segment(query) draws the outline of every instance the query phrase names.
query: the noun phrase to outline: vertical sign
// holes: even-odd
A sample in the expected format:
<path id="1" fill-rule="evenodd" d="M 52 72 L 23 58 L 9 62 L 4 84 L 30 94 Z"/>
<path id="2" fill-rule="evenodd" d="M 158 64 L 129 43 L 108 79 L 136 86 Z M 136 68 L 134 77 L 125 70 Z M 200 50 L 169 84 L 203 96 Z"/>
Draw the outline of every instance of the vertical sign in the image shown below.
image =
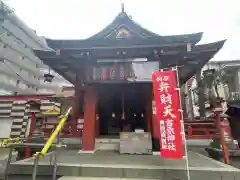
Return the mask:
<path id="1" fill-rule="evenodd" d="M 161 155 L 163 158 L 176 159 L 183 159 L 183 148 L 181 132 L 180 112 L 179 111 L 180 106 L 179 101 L 179 94 L 177 88 L 177 84 L 175 75 L 175 71 L 170 71 L 157 72 L 152 75 L 154 95 L 154 99 L 156 104 L 156 122 L 157 122 L 156 126 L 159 127 L 159 137 L 160 141 Z"/>

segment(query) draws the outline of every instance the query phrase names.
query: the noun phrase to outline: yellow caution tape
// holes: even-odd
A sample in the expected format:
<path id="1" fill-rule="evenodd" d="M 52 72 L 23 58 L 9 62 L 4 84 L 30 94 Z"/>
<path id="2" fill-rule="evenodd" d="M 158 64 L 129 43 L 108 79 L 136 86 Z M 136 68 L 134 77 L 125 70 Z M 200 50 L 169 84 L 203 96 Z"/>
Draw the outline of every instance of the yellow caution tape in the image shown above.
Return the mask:
<path id="1" fill-rule="evenodd" d="M 22 140 L 18 137 L 14 138 L 2 139 L 0 139 L 0 147 L 2 148 L 6 148 L 12 145 L 13 144 L 18 144 L 22 142 Z"/>

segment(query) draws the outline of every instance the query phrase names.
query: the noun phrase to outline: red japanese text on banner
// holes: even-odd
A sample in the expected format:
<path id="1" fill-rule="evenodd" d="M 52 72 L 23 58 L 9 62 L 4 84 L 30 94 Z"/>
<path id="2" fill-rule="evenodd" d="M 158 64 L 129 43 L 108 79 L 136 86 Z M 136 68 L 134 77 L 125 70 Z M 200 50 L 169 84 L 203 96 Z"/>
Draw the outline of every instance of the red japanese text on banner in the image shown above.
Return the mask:
<path id="1" fill-rule="evenodd" d="M 152 75 L 154 95 L 154 99 L 156 104 L 156 126 L 159 127 L 159 136 L 161 152 L 161 156 L 164 158 L 175 159 L 183 159 L 183 147 L 181 133 L 181 125 L 180 118 L 181 118 L 179 110 L 180 106 L 179 101 L 179 94 L 177 90 L 177 86 L 175 74 L 175 71 L 170 71 L 157 72 Z"/>

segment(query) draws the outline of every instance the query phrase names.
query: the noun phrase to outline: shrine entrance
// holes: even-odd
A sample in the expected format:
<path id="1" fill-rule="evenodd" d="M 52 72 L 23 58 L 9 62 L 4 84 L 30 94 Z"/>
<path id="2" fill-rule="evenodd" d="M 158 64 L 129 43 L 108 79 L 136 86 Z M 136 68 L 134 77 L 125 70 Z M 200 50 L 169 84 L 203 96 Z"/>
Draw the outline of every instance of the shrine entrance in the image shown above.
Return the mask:
<path id="1" fill-rule="evenodd" d="M 103 136 L 114 137 L 118 137 L 120 132 L 132 132 L 136 129 L 141 129 L 148 132 L 147 124 L 148 125 L 146 116 L 147 112 L 146 104 L 148 100 L 146 95 L 148 91 L 151 91 L 151 84 L 123 83 L 118 84 L 114 83 L 115 84 L 99 84 L 95 86 L 98 92 L 97 112 L 99 116 L 99 135 L 103 137 Z"/>
<path id="2" fill-rule="evenodd" d="M 135 118 L 137 123 L 144 122 L 139 127 L 145 130 L 147 123 L 148 131 L 152 133 L 153 149 L 159 150 L 159 134 L 154 111 L 151 110 L 154 105 L 152 101 L 152 73 L 164 68 L 178 67 L 180 87 L 185 83 L 198 71 L 221 49 L 224 44 L 225 40 L 206 44 L 196 45 L 201 39 L 203 33 L 197 33 L 167 36 L 158 35 L 140 26 L 123 10 L 122 10 L 107 27 L 87 39 L 81 40 L 45 39 L 48 45 L 53 51 L 49 51 L 38 49 L 33 51 L 43 62 L 74 85 L 76 94 L 75 93 L 72 118 L 77 125 L 80 117 L 84 122 L 82 134 L 82 143 L 83 151 L 92 151 L 95 147 L 95 137 L 101 135 L 118 135 L 121 130 L 127 130 L 127 126 L 122 123 L 118 123 L 126 120 L 126 124 L 132 124 L 128 128 L 129 131 L 137 127 L 133 123 Z M 79 106 L 79 99 L 84 99 L 84 112 L 82 118 Z M 80 93 L 84 94 L 84 98 L 80 98 Z M 113 117 L 117 123 L 112 123 Z M 49 73 L 48 76 L 55 77 Z M 84 92 L 79 91 L 82 88 Z M 96 113 L 100 116 L 98 119 Z M 110 121 L 111 123 L 117 125 L 110 125 Z"/>

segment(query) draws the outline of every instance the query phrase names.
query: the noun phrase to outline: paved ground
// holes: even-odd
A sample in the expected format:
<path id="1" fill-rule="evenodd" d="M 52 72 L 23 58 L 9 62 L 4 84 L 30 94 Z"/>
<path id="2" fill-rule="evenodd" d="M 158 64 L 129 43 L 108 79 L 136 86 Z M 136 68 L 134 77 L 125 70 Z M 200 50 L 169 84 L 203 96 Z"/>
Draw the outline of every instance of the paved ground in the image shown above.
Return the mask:
<path id="1" fill-rule="evenodd" d="M 119 153 L 111 151 L 98 151 L 93 154 L 80 154 L 75 150 L 66 150 L 63 152 L 58 152 L 58 166 L 57 173 L 59 176 L 92 177 L 94 180 L 97 177 L 122 178 L 128 179 L 131 178 L 170 180 L 176 179 L 181 180 L 186 180 L 187 171 L 186 170 L 186 160 L 168 160 L 160 158 L 161 157 L 150 155 L 120 155 Z M 211 179 L 212 180 L 231 180 L 240 179 L 240 170 L 231 166 L 226 165 L 220 162 L 211 159 L 198 153 L 189 150 L 188 154 L 190 175 L 193 180 Z M 28 175 L 29 178 L 33 171 L 33 159 L 29 159 L 12 163 L 9 172 L 11 175 Z M 52 167 L 50 164 L 50 157 L 48 156 L 39 162 L 38 171 L 38 175 L 46 175 L 50 177 L 53 171 Z"/>
<path id="2" fill-rule="evenodd" d="M 123 178 L 125 179 L 121 178 L 115 178 L 99 177 L 76 177 L 68 176 L 64 176 L 58 179 L 59 180 L 160 180 L 158 179 L 143 179 L 141 178 L 142 179 L 136 178 Z"/>
<path id="3" fill-rule="evenodd" d="M 208 157 L 208 153 L 205 151 L 205 147 L 189 147 L 190 150 L 196 152 L 205 156 Z M 235 158 L 230 158 L 231 166 L 235 166 L 233 167 L 240 169 L 240 157 L 233 157 Z"/>
<path id="4" fill-rule="evenodd" d="M 78 154 L 78 152 L 74 150 L 67 150 L 69 151 L 59 152 L 58 155 L 58 165 L 64 164 L 68 164 L 82 166 L 89 166 L 87 165 L 96 166 L 122 166 L 151 167 L 155 167 L 169 169 L 167 168 L 185 169 L 186 164 L 186 160 L 167 160 L 157 157 L 159 156 L 145 155 L 120 155 L 117 153 L 109 151 L 110 152 L 102 151 L 97 152 L 94 154 Z M 215 161 L 200 154 L 196 153 L 190 150 L 188 154 L 189 163 L 189 167 L 193 169 L 216 169 L 220 170 L 221 169 L 228 170 L 236 169 L 222 163 Z M 28 160 L 19 161 L 12 164 L 33 164 L 33 158 Z M 49 156 L 41 160 L 39 164 L 49 164 L 50 158 Z"/>

